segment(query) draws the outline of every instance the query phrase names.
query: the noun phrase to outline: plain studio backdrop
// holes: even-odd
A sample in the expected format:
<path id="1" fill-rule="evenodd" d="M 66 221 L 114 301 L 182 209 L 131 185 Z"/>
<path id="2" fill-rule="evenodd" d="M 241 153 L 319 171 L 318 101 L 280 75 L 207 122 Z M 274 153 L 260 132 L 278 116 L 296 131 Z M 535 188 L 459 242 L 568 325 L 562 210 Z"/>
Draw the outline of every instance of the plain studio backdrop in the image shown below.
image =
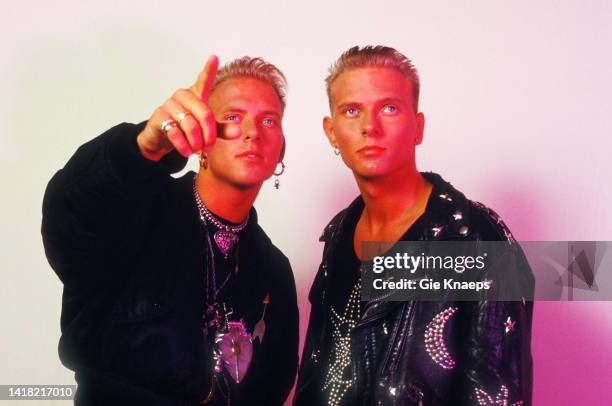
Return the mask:
<path id="1" fill-rule="evenodd" d="M 324 136 L 320 122 L 328 110 L 323 81 L 330 63 L 352 45 L 379 44 L 392 45 L 412 59 L 422 76 L 421 110 L 426 114 L 425 138 L 417 153 L 419 169 L 437 171 L 472 199 L 482 201 L 499 212 L 519 240 L 612 240 L 612 162 L 612 68 L 612 3 L 605 1 L 484 1 L 427 3 L 403 1 L 302 2 L 234 1 L 225 5 L 210 1 L 109 1 L 3 2 L 0 17 L 0 176 L 3 193 L 0 201 L 2 282 L 0 294 L 2 317 L 0 384 L 73 384 L 73 373 L 61 366 L 57 354 L 62 286 L 45 259 L 40 234 L 42 196 L 48 179 L 65 163 L 77 147 L 117 123 L 142 121 L 176 89 L 192 84 L 209 53 L 218 54 L 222 63 L 242 55 L 263 56 L 284 71 L 289 81 L 288 105 L 283 124 L 287 139 L 286 170 L 276 191 L 271 180 L 265 183 L 256 204 L 263 227 L 292 262 L 298 288 L 303 338 L 309 313 L 307 293 L 321 257 L 320 232 L 331 217 L 358 194 L 351 174 L 333 153 Z M 609 302 L 539 303 L 535 305 L 533 336 L 535 405 L 597 405 L 611 403 L 612 306 Z"/>

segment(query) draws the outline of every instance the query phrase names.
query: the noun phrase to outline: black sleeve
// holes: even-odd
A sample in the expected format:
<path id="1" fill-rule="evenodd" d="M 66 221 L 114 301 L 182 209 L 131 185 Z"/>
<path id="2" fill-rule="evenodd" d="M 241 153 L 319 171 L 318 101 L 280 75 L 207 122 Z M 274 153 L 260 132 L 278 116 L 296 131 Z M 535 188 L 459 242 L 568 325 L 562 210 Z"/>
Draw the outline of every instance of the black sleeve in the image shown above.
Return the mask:
<path id="1" fill-rule="evenodd" d="M 512 243 L 513 247 L 503 258 L 503 269 L 506 277 L 498 286 L 505 290 L 517 292 L 532 292 L 528 300 L 511 301 L 489 300 L 485 297 L 480 302 L 471 302 L 471 319 L 468 343 L 467 365 L 464 384 L 463 404 L 469 405 L 486 404 L 531 405 L 532 383 L 531 330 L 533 303 L 529 300 L 533 295 L 533 276 L 522 251 L 517 243 Z"/>
<path id="2" fill-rule="evenodd" d="M 181 169 L 187 160 L 174 151 L 158 162 L 150 161 L 141 155 L 135 139 L 145 126 L 144 122 L 138 125 L 123 123 L 118 125 L 80 147 L 64 167 L 55 174 L 49 183 L 45 192 L 42 211 L 42 235 L 45 252 L 49 262 L 66 287 L 84 287 L 84 283 L 93 283 L 96 277 L 103 277 L 104 262 L 106 257 L 109 235 L 118 234 L 127 226 L 125 220 L 140 210 L 139 202 L 146 202 L 156 193 L 160 192 L 169 179 L 169 174 Z"/>
<path id="3" fill-rule="evenodd" d="M 275 352 L 277 365 L 276 372 L 276 379 L 279 384 L 277 394 L 278 405 L 285 401 L 294 383 L 296 376 L 298 364 L 299 324 L 299 312 L 297 303 L 296 288 L 292 269 L 288 260 L 284 258 L 286 263 L 285 267 L 286 271 L 286 283 L 284 287 L 280 292 L 279 304 L 274 315 L 273 314 L 276 326 L 276 333 L 272 334 L 269 346 L 270 351 Z M 276 348 L 281 348 L 282 350 L 277 352 Z"/>

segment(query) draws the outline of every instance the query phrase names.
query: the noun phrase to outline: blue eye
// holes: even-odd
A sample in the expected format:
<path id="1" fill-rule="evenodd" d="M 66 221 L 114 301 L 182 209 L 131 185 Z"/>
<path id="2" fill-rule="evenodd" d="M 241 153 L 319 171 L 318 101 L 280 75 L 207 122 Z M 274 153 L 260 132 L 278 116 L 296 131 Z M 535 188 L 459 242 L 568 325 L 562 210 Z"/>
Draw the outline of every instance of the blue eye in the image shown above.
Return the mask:
<path id="1" fill-rule="evenodd" d="M 358 110 L 357 109 L 353 107 L 349 107 L 344 110 L 344 114 L 349 117 L 353 117 L 357 115 L 358 114 Z"/>
<path id="2" fill-rule="evenodd" d="M 267 118 L 263 120 L 263 124 L 267 126 L 274 126 L 272 125 L 276 124 L 275 120 L 274 120 L 270 118 Z"/>
<path id="3" fill-rule="evenodd" d="M 226 120 L 229 121 L 237 121 L 238 119 L 238 115 L 234 114 L 233 114 L 226 116 Z"/>
<path id="4" fill-rule="evenodd" d="M 383 107 L 383 112 L 390 113 L 395 113 L 397 110 L 396 106 L 392 105 L 387 105 Z"/>

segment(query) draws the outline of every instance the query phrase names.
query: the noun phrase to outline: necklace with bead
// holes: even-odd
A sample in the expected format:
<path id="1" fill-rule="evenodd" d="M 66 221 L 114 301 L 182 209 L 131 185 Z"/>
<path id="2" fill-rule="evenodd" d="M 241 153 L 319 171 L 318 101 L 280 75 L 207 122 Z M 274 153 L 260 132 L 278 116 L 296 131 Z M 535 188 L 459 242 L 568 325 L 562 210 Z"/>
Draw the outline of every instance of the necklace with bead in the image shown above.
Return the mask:
<path id="1" fill-rule="evenodd" d="M 248 213 L 246 218 L 242 223 L 235 225 L 226 224 L 209 210 L 202 201 L 196 187 L 195 177 L 194 176 L 193 190 L 196 203 L 199 210 L 200 218 L 203 222 L 209 223 L 216 227 L 217 230 L 214 234 L 214 239 L 215 243 L 226 259 L 234 247 L 239 241 L 237 233 L 243 230 L 248 223 L 250 215 Z"/>

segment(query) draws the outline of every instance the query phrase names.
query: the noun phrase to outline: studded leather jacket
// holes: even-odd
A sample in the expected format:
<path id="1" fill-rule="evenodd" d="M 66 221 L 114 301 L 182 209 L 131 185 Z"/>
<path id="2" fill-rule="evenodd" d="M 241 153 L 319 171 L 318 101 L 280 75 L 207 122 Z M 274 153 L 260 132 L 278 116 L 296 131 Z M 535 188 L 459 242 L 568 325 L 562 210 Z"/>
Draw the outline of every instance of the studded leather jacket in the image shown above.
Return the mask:
<path id="1" fill-rule="evenodd" d="M 464 302 L 450 300 L 433 302 L 417 301 L 391 302 L 373 300 L 363 304 L 359 321 L 350 334 L 350 346 L 352 375 L 350 404 L 371 405 L 530 405 L 532 389 L 532 361 L 530 345 L 533 302 L 525 301 L 500 301 L 485 300 Z M 497 214 L 480 203 L 471 201 L 436 174 L 422 173 L 433 187 L 425 212 L 412 228 L 417 227 L 417 241 L 506 241 L 512 246 L 511 257 L 506 259 L 511 265 L 508 280 L 523 292 L 533 292 L 534 279 L 521 249 Z M 321 391 L 321 377 L 327 367 L 330 349 L 325 338 L 329 333 L 329 302 L 326 294 L 330 290 L 329 277 L 333 271 L 334 257 L 342 230 L 356 225 L 345 222 L 349 211 L 363 210 L 363 201 L 358 197 L 349 207 L 339 213 L 326 227 L 321 237 L 325 244 L 323 258 L 309 295 L 311 314 L 300 368 L 294 406 L 328 404 Z"/>

